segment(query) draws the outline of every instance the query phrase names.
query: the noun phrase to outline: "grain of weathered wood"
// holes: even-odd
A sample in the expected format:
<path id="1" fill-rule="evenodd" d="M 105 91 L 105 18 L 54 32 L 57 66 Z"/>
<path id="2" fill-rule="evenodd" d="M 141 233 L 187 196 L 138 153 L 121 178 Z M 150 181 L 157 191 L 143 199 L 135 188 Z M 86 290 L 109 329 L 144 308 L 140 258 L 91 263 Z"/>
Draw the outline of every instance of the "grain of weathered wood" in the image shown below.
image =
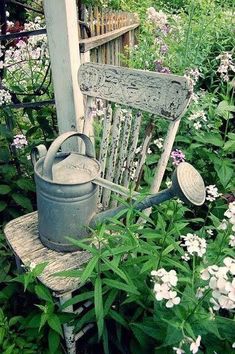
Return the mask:
<path id="1" fill-rule="evenodd" d="M 83 99 L 77 81 L 77 73 L 80 63 L 80 59 L 78 49 L 79 44 L 78 39 L 78 24 L 76 4 L 75 0 L 44 0 L 44 9 L 45 13 L 51 65 L 52 69 L 52 76 L 55 96 L 57 116 L 59 131 L 61 133 L 73 130 L 82 131 L 82 121 L 81 119 L 84 114 L 83 107 Z M 68 149 L 76 150 L 77 144 L 76 139 L 72 139 L 63 146 L 67 145 Z"/>
<path id="2" fill-rule="evenodd" d="M 139 27 L 139 23 L 138 23 L 127 26 L 126 26 L 120 29 L 113 30 L 109 30 L 107 33 L 96 36 L 90 37 L 92 38 L 81 39 L 79 43 L 81 52 L 85 52 L 111 41 L 121 36 L 125 33 L 138 27 Z M 108 29 L 109 27 L 109 21 L 108 23 Z M 111 19 L 107 20 L 110 21 L 110 20 Z"/>
<path id="3" fill-rule="evenodd" d="M 115 67 L 110 65 L 106 65 L 90 63 L 86 63 L 79 68 L 78 79 L 81 91 L 86 95 L 97 97 L 117 103 L 123 104 L 131 107 L 140 109 L 171 120 L 176 120 L 184 113 L 190 100 L 190 83 L 188 79 L 184 77 L 168 74 L 164 74 L 147 71 L 132 69 L 121 67 Z"/>
<path id="4" fill-rule="evenodd" d="M 39 280 L 46 286 L 57 293 L 57 295 L 72 291 L 79 287 L 79 279 L 76 278 L 53 276 L 54 273 L 61 271 L 80 268 L 89 260 L 90 256 L 88 252 L 83 251 L 79 251 L 67 253 L 53 251 L 43 246 L 39 238 L 38 231 L 38 217 L 37 212 L 31 213 L 13 220 L 6 225 L 4 232 L 7 240 L 14 253 L 18 256 L 24 265 L 29 265 L 32 263 L 38 264 L 48 262 L 48 264 L 41 275 L 39 276 Z"/>

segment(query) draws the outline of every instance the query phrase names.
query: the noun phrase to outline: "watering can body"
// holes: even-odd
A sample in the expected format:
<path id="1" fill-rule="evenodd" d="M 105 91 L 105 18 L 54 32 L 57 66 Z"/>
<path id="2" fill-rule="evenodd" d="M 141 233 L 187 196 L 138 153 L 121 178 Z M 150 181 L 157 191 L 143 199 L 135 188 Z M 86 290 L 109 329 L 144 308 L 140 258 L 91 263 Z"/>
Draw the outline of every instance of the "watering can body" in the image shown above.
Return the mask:
<path id="1" fill-rule="evenodd" d="M 80 239 L 86 237 L 89 232 L 88 226 L 91 219 L 96 214 L 97 202 L 98 186 L 91 182 L 93 176 L 99 173 L 99 164 L 94 158 L 93 147 L 87 137 L 82 134 L 74 133 L 67 133 L 62 136 L 64 141 L 71 136 L 76 135 L 83 139 L 86 145 L 86 156 L 75 153 L 70 154 L 57 152 L 58 148 L 61 144 L 62 140 L 55 140 L 48 151 L 42 145 L 37 148 L 38 160 L 35 157 L 36 151 L 33 152 L 34 167 L 37 196 L 38 220 L 39 237 L 44 245 L 51 249 L 62 252 L 77 250 L 77 247 L 73 246 L 66 237 L 70 237 Z M 53 148 L 54 142 L 57 145 Z"/>
<path id="2" fill-rule="evenodd" d="M 116 192 L 126 190 L 124 194 L 129 192 L 128 190 L 105 180 L 99 177 L 100 169 L 100 164 L 94 157 L 94 151 L 91 141 L 86 135 L 75 132 L 69 132 L 61 135 L 53 142 L 48 151 L 42 144 L 32 151 L 32 159 L 34 166 L 37 196 L 37 201 L 39 224 L 38 223 L 39 236 L 43 244 L 49 248 L 54 250 L 63 252 L 77 250 L 77 247 L 72 245 L 67 237 L 78 239 L 86 238 L 90 232 L 90 228 L 94 228 L 99 224 L 118 214 L 120 211 L 124 211 L 126 207 L 122 206 L 96 214 L 97 208 L 97 203 L 98 185 L 112 190 Z M 172 177 L 172 187 L 153 195 L 148 196 L 143 200 L 135 202 L 131 201 L 136 209 L 141 211 L 154 205 L 159 204 L 176 196 L 187 203 L 197 205 L 203 205 L 205 198 L 205 188 L 203 180 L 198 172 L 189 163 L 181 163 L 177 168 Z M 85 154 L 83 155 L 76 153 L 62 153 L 58 151 L 63 142 L 73 136 L 77 136 L 82 139 L 85 145 Z"/>

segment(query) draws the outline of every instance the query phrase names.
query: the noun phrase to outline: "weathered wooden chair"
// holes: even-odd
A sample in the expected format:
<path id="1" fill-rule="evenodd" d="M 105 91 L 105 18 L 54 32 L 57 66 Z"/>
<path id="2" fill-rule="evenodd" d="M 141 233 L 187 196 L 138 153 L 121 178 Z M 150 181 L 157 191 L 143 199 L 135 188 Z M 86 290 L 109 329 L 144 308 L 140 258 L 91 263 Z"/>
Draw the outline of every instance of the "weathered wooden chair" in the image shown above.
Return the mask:
<path id="1" fill-rule="evenodd" d="M 150 124 L 145 134 L 140 133 L 142 116 L 141 111 L 149 112 L 157 117 L 162 117 L 169 120 L 169 124 L 163 147 L 162 153 L 156 169 L 150 193 L 156 193 L 159 189 L 172 147 L 182 114 L 184 113 L 190 99 L 190 84 L 186 78 L 177 76 L 98 64 L 87 63 L 81 66 L 79 72 L 79 83 L 86 102 L 86 112 L 83 132 L 95 140 L 100 139 L 99 150 L 99 157 L 101 165 L 101 176 L 109 181 L 121 184 L 128 188 L 135 167 L 134 182 L 138 181 L 146 156 L 150 140 L 153 134 L 154 125 Z M 43 246 L 38 237 L 37 220 L 37 211 L 13 220 L 6 225 L 5 230 L 6 238 L 15 255 L 18 262 L 27 265 L 33 262 L 37 264 L 48 262 L 47 266 L 38 279 L 53 292 L 62 304 L 73 296 L 73 292 L 79 288 L 79 279 L 51 276 L 56 272 L 71 269 L 79 268 L 89 260 L 89 254 L 84 251 L 65 253 L 53 251 Z M 94 123 L 97 119 L 94 109 L 94 101 L 98 98 L 106 101 L 102 126 L 102 135 L 94 136 Z M 82 335 L 73 333 L 73 327 L 65 325 L 64 332 L 68 353 L 76 354 L 76 340 Z M 110 205 L 111 192 L 103 187 L 100 194 L 100 201 L 105 209 Z M 134 166 L 136 148 L 142 138 L 142 150 L 136 166 Z M 72 305 L 65 310 L 71 312 L 76 312 Z M 121 192 L 114 187 L 113 192 Z M 90 327 L 84 328 L 84 332 Z M 115 107 L 114 103 L 120 105 Z M 133 114 L 130 108 L 134 109 Z"/>

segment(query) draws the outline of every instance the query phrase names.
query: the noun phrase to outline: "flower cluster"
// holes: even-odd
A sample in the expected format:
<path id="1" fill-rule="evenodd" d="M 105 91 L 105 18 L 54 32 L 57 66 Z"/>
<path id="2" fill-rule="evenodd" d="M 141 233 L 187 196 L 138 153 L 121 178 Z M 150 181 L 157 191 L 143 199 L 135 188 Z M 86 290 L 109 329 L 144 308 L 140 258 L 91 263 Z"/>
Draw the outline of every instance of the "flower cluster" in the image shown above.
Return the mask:
<path id="1" fill-rule="evenodd" d="M 160 138 L 156 139 L 152 142 L 160 149 L 163 147 L 163 143 L 164 139 L 163 138 Z"/>
<path id="2" fill-rule="evenodd" d="M 28 143 L 25 136 L 22 134 L 18 135 L 15 135 L 13 141 L 13 143 L 11 145 L 15 147 L 17 149 L 21 149 L 28 145 Z"/>
<path id="3" fill-rule="evenodd" d="M 227 211 L 223 214 L 228 218 L 229 223 L 232 224 L 232 230 L 235 231 L 235 201 L 230 203 L 229 202 L 229 207 Z"/>
<path id="4" fill-rule="evenodd" d="M 154 290 L 156 300 L 159 301 L 163 300 L 163 299 L 167 300 L 166 305 L 167 308 L 170 308 L 180 303 L 180 298 L 177 296 L 177 292 L 173 290 L 173 287 L 177 285 L 178 279 L 175 270 L 171 270 L 168 272 L 163 268 L 162 268 L 158 270 L 153 270 L 151 273 L 154 283 L 154 287 L 153 292 Z"/>
<path id="5" fill-rule="evenodd" d="M 232 60 L 232 54 L 231 54 L 228 52 L 223 52 L 223 53 L 216 57 L 216 59 L 220 59 L 220 65 L 217 70 L 217 71 L 220 75 L 220 76 L 223 81 L 227 82 L 229 81 L 229 77 L 228 73 L 230 70 L 234 72 L 235 72 L 235 65 Z"/>
<path id="6" fill-rule="evenodd" d="M 210 185 L 206 187 L 207 197 L 206 195 L 206 200 L 211 201 L 209 202 L 213 202 L 217 198 L 223 194 L 219 193 L 218 192 L 218 188 L 214 185 Z"/>
<path id="7" fill-rule="evenodd" d="M 39 84 L 43 81 L 49 64 L 49 54 L 46 35 L 42 34 L 43 35 L 32 36 L 28 38 L 22 37 L 9 43 L 5 49 L 4 63 L 0 64 L 6 69 L 5 76 L 3 83 L 7 88 L 11 88 L 11 85 L 17 85 L 18 87 L 17 91 L 20 91 L 21 95 L 25 91 L 26 94 L 28 85 L 30 82 L 30 90 L 35 89 L 35 86 L 40 86 Z M 15 23 L 8 23 L 8 30 L 11 31 L 32 30 L 37 30 L 43 28 L 41 17 L 36 17 L 35 20 L 24 24 L 23 28 L 14 26 L 17 24 Z M 49 74 L 48 77 L 45 81 L 45 87 L 50 84 Z M 36 79 L 31 78 L 33 74 Z"/>
<path id="8" fill-rule="evenodd" d="M 192 69 L 188 69 L 186 70 L 184 76 L 189 79 L 190 79 L 191 83 L 193 87 L 195 86 L 200 76 L 200 73 L 198 69 L 196 68 Z"/>
<path id="9" fill-rule="evenodd" d="M 158 13 L 153 7 L 151 7 L 147 9 L 147 13 L 148 19 L 149 20 L 154 24 L 156 28 L 160 30 L 164 35 L 166 35 L 170 32 L 170 28 L 168 23 L 167 16 L 164 12 L 160 10 Z"/>
<path id="10" fill-rule="evenodd" d="M 177 149 L 173 151 L 172 150 L 170 157 L 171 155 L 171 157 L 173 160 L 173 165 L 178 166 L 181 162 L 185 162 L 185 156 L 183 152 L 181 150 Z"/>
<path id="11" fill-rule="evenodd" d="M 170 74 L 171 72 L 169 68 L 164 66 L 163 65 L 163 61 L 161 60 L 157 60 L 153 63 L 155 64 L 155 71 L 161 73 Z"/>
<path id="12" fill-rule="evenodd" d="M 198 111 L 191 114 L 188 118 L 188 120 L 195 122 L 193 124 L 193 125 L 196 130 L 199 130 L 202 126 L 202 121 L 206 122 L 207 120 L 206 116 L 204 111 L 200 110 L 202 111 Z"/>
<path id="13" fill-rule="evenodd" d="M 235 277 L 234 279 L 235 271 L 235 260 L 230 257 L 226 257 L 223 262 L 225 266 L 219 267 L 215 265 L 210 266 L 201 272 L 201 278 L 204 280 L 209 280 L 209 288 L 212 289 L 212 296 L 210 301 L 213 305 L 213 310 L 219 310 L 220 308 L 230 310 L 235 308 Z"/>
<path id="14" fill-rule="evenodd" d="M 2 104 L 7 104 L 11 102 L 11 96 L 9 92 L 3 89 L 0 89 L 0 106 L 4 105 Z"/>
<path id="15" fill-rule="evenodd" d="M 195 255 L 201 257 L 206 253 L 206 246 L 207 248 L 206 240 L 202 238 L 201 238 L 195 234 L 188 233 L 186 236 L 182 235 L 183 236 L 179 236 L 183 239 L 183 243 L 181 243 L 182 248 L 183 247 L 186 247 L 187 250 L 182 258 L 185 260 L 189 260 L 190 258 L 190 254 L 191 256 Z"/>

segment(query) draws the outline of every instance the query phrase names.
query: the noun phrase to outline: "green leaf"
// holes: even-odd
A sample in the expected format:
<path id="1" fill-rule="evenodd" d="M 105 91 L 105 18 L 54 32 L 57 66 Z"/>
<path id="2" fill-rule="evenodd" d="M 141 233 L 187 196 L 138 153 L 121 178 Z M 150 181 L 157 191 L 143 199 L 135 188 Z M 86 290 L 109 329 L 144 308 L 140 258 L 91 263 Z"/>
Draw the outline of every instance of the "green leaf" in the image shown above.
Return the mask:
<path id="1" fill-rule="evenodd" d="M 55 331 L 51 329 L 49 331 L 48 338 L 48 342 L 49 346 L 50 354 L 53 354 L 58 352 L 58 350 L 60 343 L 60 335 Z"/>
<path id="2" fill-rule="evenodd" d="M 108 354 L 110 353 L 109 350 L 109 344 L 108 333 L 106 325 L 104 325 L 104 329 L 102 338 L 103 344 L 104 354 Z"/>
<path id="3" fill-rule="evenodd" d="M 214 166 L 221 183 L 222 184 L 225 189 L 226 187 L 233 176 L 234 172 L 234 171 L 230 164 L 230 161 L 221 159 L 221 160 L 220 164 L 215 164 Z"/>
<path id="4" fill-rule="evenodd" d="M 13 316 L 15 317 L 11 317 L 9 321 L 9 327 L 13 326 L 17 323 L 21 321 L 23 318 L 22 316 Z"/>
<path id="5" fill-rule="evenodd" d="M 98 251 L 97 249 L 89 245 L 84 242 L 78 240 L 70 237 L 66 237 L 66 239 L 70 241 L 71 243 L 72 244 L 78 247 L 79 250 L 79 248 L 87 251 L 94 255 L 94 256 L 97 255 Z M 90 240 L 91 242 L 91 239 Z"/>
<path id="6" fill-rule="evenodd" d="M 229 152 L 230 152 L 230 153 L 235 151 L 235 140 L 228 140 L 225 144 L 223 148 L 225 150 L 223 151 Z"/>
<path id="7" fill-rule="evenodd" d="M 0 212 L 6 209 L 7 205 L 7 203 L 3 201 L 0 201 Z"/>
<path id="8" fill-rule="evenodd" d="M 109 316 L 115 320 L 115 321 L 121 325 L 126 328 L 128 328 L 128 324 L 124 318 L 120 313 L 110 309 L 109 314 Z"/>
<path id="9" fill-rule="evenodd" d="M 96 321 L 97 319 L 98 334 L 99 340 L 101 337 L 103 332 L 104 324 L 104 317 L 103 306 L 102 287 L 102 282 L 100 277 L 98 276 L 96 279 L 95 284 L 94 299 L 95 309 Z"/>
<path id="10" fill-rule="evenodd" d="M 102 259 L 103 261 L 108 267 L 110 269 L 115 273 L 121 278 L 128 283 L 128 279 L 126 275 L 122 270 L 115 266 L 113 262 L 110 261 L 103 258 Z"/>
<path id="11" fill-rule="evenodd" d="M 175 245 L 173 244 L 171 244 L 165 248 L 162 253 L 162 256 L 164 256 L 171 252 L 171 251 L 175 249 Z"/>
<path id="12" fill-rule="evenodd" d="M 45 301 L 53 303 L 53 300 L 50 292 L 49 289 L 44 286 L 45 285 L 40 284 L 35 286 L 35 291 L 38 297 L 41 299 L 45 300 Z"/>
<path id="13" fill-rule="evenodd" d="M 35 192 L 35 186 L 34 182 L 31 179 L 21 178 L 19 179 L 18 179 L 16 183 L 18 187 L 26 191 L 30 191 Z"/>
<path id="14" fill-rule="evenodd" d="M 135 286 L 128 285 L 123 283 L 116 280 L 109 279 L 105 278 L 104 280 L 103 278 L 103 283 L 108 286 L 112 288 L 112 287 L 120 290 L 129 293 L 129 292 L 134 294 L 139 295 L 139 293 Z"/>
<path id="15" fill-rule="evenodd" d="M 118 293 L 118 290 L 116 289 L 111 289 L 111 290 L 108 295 L 104 305 L 104 316 L 106 316 L 108 314 L 109 310 L 116 298 Z"/>
<path id="16" fill-rule="evenodd" d="M 1 195 L 5 195 L 9 193 L 11 190 L 11 188 L 7 185 L 0 185 L 0 193 Z"/>
<path id="17" fill-rule="evenodd" d="M 72 297 L 72 298 L 66 301 L 61 307 L 62 310 L 69 306 L 73 305 L 86 300 L 94 297 L 94 291 L 90 291 L 90 292 L 83 293 Z"/>
<path id="18" fill-rule="evenodd" d="M 225 119 L 228 119 L 230 115 L 228 114 L 231 112 L 235 112 L 235 106 L 230 105 L 228 101 L 224 100 L 220 102 L 216 109 L 216 113 Z"/>
<path id="19" fill-rule="evenodd" d="M 85 269 L 82 273 L 81 278 L 80 276 L 80 280 L 81 284 L 84 284 L 88 278 L 89 278 L 93 271 L 96 265 L 99 260 L 99 255 L 94 256 L 91 260 L 90 260 Z"/>
<path id="20" fill-rule="evenodd" d="M 40 318 L 39 331 L 39 333 L 42 327 L 43 329 L 43 327 L 47 321 L 48 317 L 48 314 L 46 313 L 42 313 Z"/>
<path id="21" fill-rule="evenodd" d="M 40 276 L 48 264 L 48 262 L 42 262 L 44 263 L 37 264 L 33 270 L 32 271 L 33 275 L 36 277 Z"/>
<path id="22" fill-rule="evenodd" d="M 56 314 L 53 314 L 48 317 L 47 321 L 50 327 L 55 331 L 62 336 L 63 335 L 62 332 L 61 324 L 59 318 Z"/>
<path id="23" fill-rule="evenodd" d="M 171 258 L 167 257 L 166 258 L 165 256 L 164 261 L 170 265 L 174 265 L 173 266 L 182 270 L 183 270 L 183 271 L 188 273 L 189 271 L 189 269 L 183 264 Z"/>
<path id="24" fill-rule="evenodd" d="M 30 199 L 20 194 L 14 193 L 12 195 L 13 200 L 19 205 L 28 211 L 33 211 L 33 209 Z"/>
<path id="25" fill-rule="evenodd" d="M 222 147 L 223 145 L 223 140 L 220 134 L 218 133 L 206 132 L 202 135 L 196 135 L 195 140 L 202 142 L 206 144 L 210 144 L 218 147 Z"/>

